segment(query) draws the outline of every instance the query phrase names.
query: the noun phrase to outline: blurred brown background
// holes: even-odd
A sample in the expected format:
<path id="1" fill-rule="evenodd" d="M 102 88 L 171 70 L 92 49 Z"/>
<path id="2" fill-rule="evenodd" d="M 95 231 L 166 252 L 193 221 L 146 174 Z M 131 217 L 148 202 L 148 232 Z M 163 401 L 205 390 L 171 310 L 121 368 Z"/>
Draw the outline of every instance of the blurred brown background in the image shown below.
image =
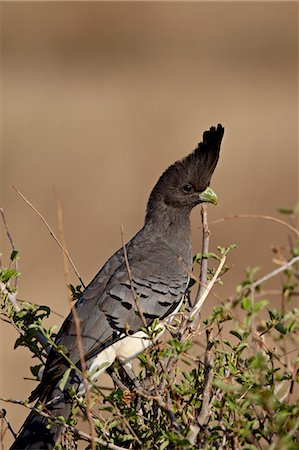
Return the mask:
<path id="1" fill-rule="evenodd" d="M 212 184 L 220 198 L 219 207 L 209 207 L 209 222 L 229 214 L 265 214 L 277 216 L 277 206 L 293 207 L 298 197 L 297 126 L 298 91 L 297 34 L 298 2 L 236 3 L 194 3 L 16 2 L 1 2 L 2 27 L 1 74 L 2 81 L 1 202 L 20 253 L 20 298 L 47 305 L 65 316 L 68 310 L 61 252 L 41 222 L 12 189 L 13 184 L 28 197 L 57 231 L 57 211 L 53 190 L 54 185 L 62 202 L 67 246 L 86 284 L 109 256 L 121 245 L 120 227 L 123 223 L 127 240 L 142 226 L 148 194 L 161 173 L 168 165 L 192 150 L 200 139 L 204 130 L 220 121 L 226 128 L 221 157 Z M 238 248 L 229 260 L 233 267 L 218 294 L 223 298 L 233 292 L 234 283 L 241 279 L 247 265 L 260 265 L 262 274 L 273 268 L 271 244 L 287 245 L 286 230 L 275 223 L 252 219 L 230 221 L 212 226 L 211 246 L 238 243 Z M 1 322 L 1 395 L 25 400 L 35 384 L 22 378 L 30 376 L 29 366 L 32 362 L 28 351 L 21 349 L 13 350 L 16 334 L 9 325 Z M 1 405 L 7 409 L 11 423 L 17 431 L 26 413 L 21 407 Z M 199 210 L 193 213 L 194 250 L 200 249 Z M 1 223 L 1 249 L 7 263 L 10 249 Z M 208 313 L 217 300 L 211 296 L 203 312 Z M 61 323 L 61 318 L 53 315 L 51 323 Z"/>

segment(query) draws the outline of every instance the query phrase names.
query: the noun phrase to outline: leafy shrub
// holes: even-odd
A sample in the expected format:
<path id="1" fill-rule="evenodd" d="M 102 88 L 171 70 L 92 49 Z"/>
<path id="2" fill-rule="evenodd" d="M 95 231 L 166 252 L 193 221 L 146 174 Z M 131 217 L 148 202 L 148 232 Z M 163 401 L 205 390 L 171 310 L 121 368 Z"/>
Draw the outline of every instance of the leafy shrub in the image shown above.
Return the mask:
<path id="1" fill-rule="evenodd" d="M 187 295 L 184 307 L 168 328 L 165 340 L 159 340 L 139 357 L 134 377 L 126 372 L 122 366 L 116 363 L 111 373 L 115 387 L 108 392 L 97 385 L 91 383 L 91 402 L 78 398 L 75 392 L 70 392 L 77 408 L 70 418 L 58 418 L 65 423 L 66 431 L 57 448 L 72 449 L 80 439 L 86 441 L 87 448 L 136 449 L 162 450 L 167 449 L 246 449 L 299 450 L 299 402 L 298 398 L 299 366 L 298 346 L 299 324 L 299 309 L 295 307 L 294 299 L 298 296 L 298 277 L 299 248 L 298 233 L 289 255 L 280 256 L 278 269 L 257 280 L 258 268 L 247 268 L 245 279 L 236 286 L 236 293 L 230 299 L 222 300 L 213 309 L 212 313 L 198 324 L 198 314 L 192 316 Z M 44 321 L 51 313 L 50 308 L 26 302 L 19 309 L 14 300 L 16 292 L 11 283 L 19 274 L 16 270 L 9 267 L 0 269 L 1 297 L 1 317 L 12 324 L 19 333 L 15 347 L 24 346 L 29 349 L 37 363 L 30 368 L 36 378 L 45 361 L 48 345 L 54 345 L 55 331 L 44 326 Z M 282 278 L 281 297 L 281 308 L 271 309 L 263 283 L 275 275 Z M 221 272 L 213 282 L 221 283 L 221 274 L 228 269 L 223 262 L 234 245 L 215 253 L 208 252 L 194 256 L 194 264 L 208 259 L 223 265 Z M 96 439 L 81 431 L 78 424 L 79 417 L 88 418 L 97 435 Z M 80 296 L 81 286 L 71 287 L 74 300 Z M 215 269 L 206 271 L 207 283 L 215 276 Z M 291 215 L 296 213 L 295 209 L 281 211 Z M 11 263 L 17 258 L 17 253 L 13 250 Z M 191 279 L 190 290 L 196 287 Z M 27 402 L 13 402 L 23 404 L 28 407 Z"/>

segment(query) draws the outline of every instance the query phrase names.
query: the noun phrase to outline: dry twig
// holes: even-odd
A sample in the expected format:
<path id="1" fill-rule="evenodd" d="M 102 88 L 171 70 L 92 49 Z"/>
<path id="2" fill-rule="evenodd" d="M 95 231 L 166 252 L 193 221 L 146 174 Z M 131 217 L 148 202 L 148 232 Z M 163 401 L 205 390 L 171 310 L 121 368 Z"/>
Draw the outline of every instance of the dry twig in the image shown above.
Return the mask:
<path id="1" fill-rule="evenodd" d="M 30 201 L 15 187 L 13 185 L 13 188 L 21 197 L 33 210 L 42 221 L 57 244 L 66 256 L 72 267 L 79 280 L 83 287 L 85 287 L 85 285 L 73 261 L 67 249 L 63 246 L 48 223 L 42 215 Z"/>
<path id="2" fill-rule="evenodd" d="M 290 268 L 290 267 L 298 262 L 299 262 L 299 256 L 297 256 L 293 258 L 285 264 L 271 272 L 262 277 L 258 280 L 251 284 L 249 288 L 254 289 L 261 284 L 276 276 L 280 273 Z"/>
<path id="3" fill-rule="evenodd" d="M 201 427 L 207 424 L 210 414 L 211 401 L 211 396 L 213 376 L 213 370 L 214 356 L 212 353 L 213 343 L 211 340 L 211 335 L 212 331 L 207 329 L 207 342 L 204 363 L 205 370 L 204 371 L 204 384 L 203 397 L 198 418 L 198 422 Z"/>
<path id="4" fill-rule="evenodd" d="M 64 231 L 63 212 L 61 202 L 56 189 L 57 188 L 53 188 L 57 207 L 57 213 L 58 229 L 60 237 L 60 241 L 65 249 L 67 249 L 65 235 Z M 69 289 L 68 287 L 70 284 L 69 262 L 69 260 L 65 252 L 62 252 L 63 258 L 64 273 L 65 277 L 65 282 L 67 289 L 67 296 L 70 303 L 72 300 L 71 294 Z"/>
<path id="5" fill-rule="evenodd" d="M 9 229 L 8 225 L 4 212 L 3 208 L 0 208 L 0 212 L 2 217 L 2 219 L 6 232 L 8 239 L 11 245 L 13 251 L 16 251 L 16 247 L 11 233 Z M 15 289 L 17 289 L 18 279 L 18 277 L 15 277 L 14 281 L 14 285 Z M 15 258 L 15 269 L 18 273 L 18 260 L 19 259 Z M 2 266 L 2 261 L 0 265 Z"/>
<path id="6" fill-rule="evenodd" d="M 207 286 L 207 280 L 208 260 L 207 255 L 209 248 L 209 244 L 210 230 L 208 225 L 207 214 L 207 206 L 203 204 L 201 209 L 202 227 L 202 254 L 200 272 L 199 280 L 199 285 L 197 293 L 195 299 L 195 305 L 203 294 Z"/>
<path id="7" fill-rule="evenodd" d="M 298 238 L 299 236 L 299 232 L 296 228 L 284 221 L 275 217 L 266 215 L 250 214 L 241 214 L 239 215 L 229 215 L 222 218 L 216 220 L 212 222 L 212 224 L 216 224 L 227 220 L 234 219 L 248 219 L 252 218 L 268 220 L 278 223 L 285 226 L 286 227 L 294 233 L 295 233 Z"/>
<path id="8" fill-rule="evenodd" d="M 124 254 L 125 262 L 128 274 L 132 296 L 139 315 L 142 321 L 145 328 L 147 328 L 147 324 L 142 310 L 139 304 L 138 297 L 134 288 L 132 274 L 128 259 L 127 251 L 124 238 L 124 233 L 123 226 L 121 226 L 121 233 L 122 245 Z"/>
<path id="9" fill-rule="evenodd" d="M 195 303 L 189 315 L 189 319 L 192 319 L 198 313 L 207 297 L 218 278 L 221 271 L 224 265 L 226 260 L 226 256 L 224 255 L 223 255 L 213 277 L 208 284 L 204 292 L 196 304 Z"/>

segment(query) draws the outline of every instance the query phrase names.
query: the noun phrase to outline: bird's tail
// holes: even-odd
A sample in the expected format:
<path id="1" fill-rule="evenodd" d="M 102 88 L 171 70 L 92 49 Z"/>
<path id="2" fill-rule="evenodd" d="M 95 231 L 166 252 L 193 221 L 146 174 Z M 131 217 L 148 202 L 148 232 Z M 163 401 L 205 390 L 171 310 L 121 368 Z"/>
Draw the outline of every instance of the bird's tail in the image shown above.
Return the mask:
<path id="1" fill-rule="evenodd" d="M 53 449 L 63 430 L 63 425 L 56 423 L 49 427 L 51 423 L 51 419 L 43 416 L 34 410 L 33 409 L 27 418 L 10 450 L 51 450 Z M 56 388 L 47 398 L 51 397 L 52 400 L 44 399 L 45 409 L 53 419 L 62 416 L 67 419 L 71 412 L 72 404 L 71 400 L 67 394 Z"/>

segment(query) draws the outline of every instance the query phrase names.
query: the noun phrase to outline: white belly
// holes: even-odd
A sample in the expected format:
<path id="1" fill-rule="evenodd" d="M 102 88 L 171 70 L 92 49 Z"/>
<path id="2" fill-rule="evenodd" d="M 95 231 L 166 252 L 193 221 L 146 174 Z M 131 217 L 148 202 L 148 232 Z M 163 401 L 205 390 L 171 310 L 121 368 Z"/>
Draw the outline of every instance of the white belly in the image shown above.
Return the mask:
<path id="1" fill-rule="evenodd" d="M 96 382 L 98 378 L 107 368 L 113 364 L 116 359 L 117 359 L 124 365 L 130 362 L 132 359 L 145 350 L 157 340 L 161 337 L 165 330 L 165 326 L 162 324 L 158 324 L 154 338 L 149 338 L 149 335 L 142 331 L 139 331 L 132 335 L 123 338 L 105 349 L 96 356 L 88 371 L 90 377 L 93 382 Z M 84 387 L 82 383 L 79 388 L 78 393 L 81 396 L 84 392 Z"/>
<path id="2" fill-rule="evenodd" d="M 158 323 L 155 329 L 154 337 L 148 337 L 150 336 L 141 330 L 130 336 L 126 336 L 116 342 L 105 349 L 96 356 L 88 371 L 90 377 L 93 382 L 96 382 L 98 378 L 107 368 L 113 364 L 117 358 L 121 363 L 125 365 L 132 359 L 145 350 L 162 336 L 165 330 L 163 323 Z M 166 318 L 164 322 L 167 323 L 171 322 L 174 316 L 180 309 L 183 299 L 169 318 Z M 78 393 L 81 396 L 84 392 L 84 387 L 82 383 L 79 388 Z"/>

